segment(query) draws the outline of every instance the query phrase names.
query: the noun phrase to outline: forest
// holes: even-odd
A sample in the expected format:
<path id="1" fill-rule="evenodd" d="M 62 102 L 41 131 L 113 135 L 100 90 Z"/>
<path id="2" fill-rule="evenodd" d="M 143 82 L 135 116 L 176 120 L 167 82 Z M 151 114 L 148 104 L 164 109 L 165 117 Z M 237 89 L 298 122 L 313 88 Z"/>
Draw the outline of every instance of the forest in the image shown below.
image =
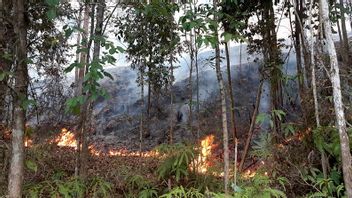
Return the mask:
<path id="1" fill-rule="evenodd" d="M 352 69 L 351 65 L 352 0 L 108 0 L 0 0 L 0 198 L 117 198 L 122 197 L 137 198 L 270 198 L 321 197 L 352 198 Z"/>

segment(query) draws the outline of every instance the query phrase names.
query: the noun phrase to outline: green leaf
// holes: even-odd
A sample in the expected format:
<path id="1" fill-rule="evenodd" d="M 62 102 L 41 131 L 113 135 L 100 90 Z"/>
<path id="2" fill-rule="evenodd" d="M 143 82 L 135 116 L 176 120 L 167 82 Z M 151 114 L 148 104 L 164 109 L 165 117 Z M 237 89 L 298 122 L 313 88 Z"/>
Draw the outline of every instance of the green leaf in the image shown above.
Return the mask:
<path id="1" fill-rule="evenodd" d="M 30 99 L 24 98 L 21 97 L 21 107 L 24 109 L 28 109 L 29 106 L 37 104 L 35 102 L 35 101 Z"/>
<path id="2" fill-rule="evenodd" d="M 3 81 L 7 75 L 5 72 L 1 71 L 0 72 L 0 81 Z"/>
<path id="3" fill-rule="evenodd" d="M 71 36 L 74 31 L 72 28 L 67 28 L 69 29 L 65 29 L 65 37 L 68 38 Z"/>
<path id="4" fill-rule="evenodd" d="M 46 0 L 46 2 L 45 0 L 46 4 L 52 7 L 57 6 L 59 4 L 59 0 Z"/>
<path id="5" fill-rule="evenodd" d="M 57 10 L 52 8 L 48 10 L 46 14 L 49 20 L 51 20 L 55 19 L 57 15 L 56 11 Z"/>
<path id="6" fill-rule="evenodd" d="M 264 113 L 261 113 L 257 115 L 256 119 L 255 123 L 256 121 L 256 124 L 261 124 L 266 121 L 266 120 L 268 117 L 268 115 Z"/>
<path id="7" fill-rule="evenodd" d="M 109 73 L 105 71 L 103 71 L 104 76 L 105 76 L 111 79 L 112 80 L 114 80 L 113 76 Z"/>
<path id="8" fill-rule="evenodd" d="M 29 170 L 33 172 L 37 172 L 38 168 L 36 163 L 30 160 L 26 160 L 25 163 L 26 166 Z"/>
<path id="9" fill-rule="evenodd" d="M 230 33 L 225 32 L 223 35 L 224 36 L 224 40 L 225 42 L 229 42 L 231 39 L 232 41 L 233 35 Z"/>

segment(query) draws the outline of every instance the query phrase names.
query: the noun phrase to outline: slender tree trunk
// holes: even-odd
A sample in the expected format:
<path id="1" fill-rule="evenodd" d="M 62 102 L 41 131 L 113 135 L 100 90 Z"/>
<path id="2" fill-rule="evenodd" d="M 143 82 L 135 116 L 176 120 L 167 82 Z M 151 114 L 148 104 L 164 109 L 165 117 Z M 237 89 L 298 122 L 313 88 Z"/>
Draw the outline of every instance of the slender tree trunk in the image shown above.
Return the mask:
<path id="1" fill-rule="evenodd" d="M 302 4 L 303 4 L 302 0 L 298 0 L 295 6 L 296 6 L 295 12 L 297 12 L 295 15 L 295 28 L 293 32 L 292 22 L 291 24 L 291 30 L 292 34 L 294 31 L 294 35 L 292 35 L 294 38 L 294 45 L 296 52 L 296 58 L 297 66 L 296 64 L 297 70 L 297 77 L 299 92 L 300 101 L 300 105 L 302 110 L 303 118 L 305 122 L 307 121 L 306 112 L 306 106 L 307 100 L 305 96 L 306 91 L 304 83 L 306 79 L 303 73 L 303 69 L 304 65 L 302 61 L 304 58 L 301 56 L 303 55 L 302 50 L 301 36 L 302 34 L 301 25 L 300 21 L 304 20 L 302 19 L 302 14 L 303 7 L 302 9 Z M 289 12 L 289 17 L 291 22 L 291 12 Z"/>
<path id="2" fill-rule="evenodd" d="M 227 69 L 228 87 L 228 91 L 230 99 L 231 104 L 231 111 L 230 115 L 231 123 L 231 128 L 233 136 L 233 141 L 234 145 L 235 145 L 237 137 L 236 125 L 235 110 L 235 106 L 233 90 L 232 84 L 231 69 L 231 62 L 229 53 L 229 49 L 228 42 L 225 42 L 226 61 L 227 65 Z"/>
<path id="3" fill-rule="evenodd" d="M 196 84 L 197 94 L 196 99 L 197 107 L 196 105 L 197 117 L 197 138 L 199 141 L 200 135 L 200 101 L 199 84 L 199 75 L 198 58 L 198 48 L 195 44 L 195 60 L 196 76 Z M 196 37 L 196 32 L 195 35 Z"/>
<path id="4" fill-rule="evenodd" d="M 140 78 L 141 94 L 140 92 L 141 98 L 141 108 L 140 119 L 140 123 L 139 140 L 139 149 L 141 153 L 142 151 L 143 138 L 144 124 L 144 92 L 144 74 L 143 70 L 140 70 Z M 144 63 L 142 64 L 145 64 L 145 60 Z"/>
<path id="5" fill-rule="evenodd" d="M 219 89 L 221 101 L 222 126 L 223 134 L 224 159 L 224 186 L 225 194 L 228 194 L 229 174 L 229 157 L 228 136 L 228 130 L 227 115 L 226 96 L 226 92 L 225 88 L 222 74 L 220 64 L 220 51 L 218 37 L 218 31 L 216 30 L 214 34 L 216 35 L 213 35 L 217 38 L 217 42 L 215 46 L 215 65 L 218 83 L 219 85 Z M 214 9 L 217 9 L 217 0 L 214 0 L 213 3 Z M 214 16 L 214 20 L 216 21 L 218 17 Z"/>
<path id="6" fill-rule="evenodd" d="M 194 52 L 193 39 L 194 41 L 192 30 L 190 32 L 190 40 L 189 44 L 190 54 L 190 58 L 191 64 L 190 62 L 189 79 L 189 112 L 188 125 L 191 132 L 193 134 L 192 124 L 193 118 L 192 112 L 193 113 L 192 109 L 193 103 L 193 81 L 192 77 L 194 64 Z"/>
<path id="7" fill-rule="evenodd" d="M 331 26 L 331 22 L 329 18 L 329 6 L 327 0 L 320 0 L 321 14 L 321 18 L 325 28 L 324 28 L 326 39 L 326 44 L 327 50 L 329 54 L 330 60 L 331 71 L 330 73 L 333 90 L 333 96 L 334 106 L 336 117 L 336 125 L 339 133 L 342 161 L 342 167 L 345 186 L 346 192 L 347 197 L 352 198 L 352 163 L 351 152 L 349 143 L 349 139 L 346 128 L 346 123 L 343 105 L 342 99 L 340 78 L 338 62 L 335 48 L 332 36 Z"/>
<path id="8" fill-rule="evenodd" d="M 258 88 L 256 98 L 255 108 L 252 115 L 250 127 L 248 133 L 248 134 L 245 145 L 242 155 L 241 160 L 239 167 L 239 168 L 240 173 L 243 169 L 243 166 L 249 149 L 250 143 L 252 139 L 253 134 L 255 125 L 256 123 L 256 119 L 258 112 L 261 99 L 262 90 L 263 82 L 261 82 Z"/>
<path id="9" fill-rule="evenodd" d="M 147 107 L 147 113 L 148 119 L 150 118 L 151 102 L 151 76 L 150 71 L 151 73 L 151 68 L 152 67 L 148 66 L 148 92 Z M 150 60 L 151 62 L 151 57 Z"/>
<path id="10" fill-rule="evenodd" d="M 76 168 L 78 168 L 78 174 L 81 178 L 85 179 L 86 173 L 86 161 L 88 149 L 85 149 L 86 145 L 85 137 L 85 133 L 87 112 L 86 113 L 88 104 L 85 104 L 81 106 L 80 122 L 78 129 L 77 137 L 78 143 L 77 151 L 78 165 L 76 165 Z M 78 78 L 77 93 L 78 97 L 83 95 L 83 82 L 86 71 L 88 68 L 89 55 L 89 51 L 87 52 L 81 52 L 80 59 L 80 63 L 85 66 L 79 69 L 78 74 Z M 86 41 L 84 46 L 81 47 L 85 48 L 89 49 L 88 37 L 89 25 L 90 9 L 88 3 L 85 3 L 84 5 L 83 28 L 84 32 L 82 34 L 82 40 Z"/>
<path id="11" fill-rule="evenodd" d="M 96 23 L 95 32 L 95 36 L 97 37 L 101 37 L 103 36 L 102 33 L 103 24 L 105 8 L 106 7 L 105 2 L 105 0 L 98 0 L 97 5 Z M 100 46 L 101 44 L 99 39 L 95 39 L 94 42 L 93 60 L 98 59 L 99 59 L 101 46 Z"/>
<path id="12" fill-rule="evenodd" d="M 341 22 L 341 28 L 343 40 L 343 45 L 344 51 L 343 49 L 344 58 L 343 58 L 345 63 L 351 62 L 349 60 L 349 45 L 347 32 L 346 28 L 345 9 L 344 4 L 344 0 L 339 0 L 340 4 Z"/>
<path id="13" fill-rule="evenodd" d="M 174 122 L 175 119 L 173 118 L 175 117 L 174 114 L 175 114 L 173 104 L 173 83 L 174 79 L 173 72 L 174 68 L 173 67 L 173 55 L 171 55 L 170 62 L 169 60 L 170 66 L 171 74 L 169 86 L 170 96 L 170 122 L 169 139 L 169 144 L 173 144 Z"/>
<path id="14" fill-rule="evenodd" d="M 12 133 L 12 148 L 10 168 L 9 177 L 8 188 L 9 198 L 22 198 L 22 191 L 24 172 L 24 144 L 25 118 L 26 110 L 22 106 L 23 100 L 27 99 L 28 78 L 27 59 L 27 28 L 25 24 L 25 0 L 14 0 L 13 3 L 14 7 L 14 11 L 16 18 L 14 25 L 15 34 L 17 38 L 16 47 L 16 56 L 15 73 L 16 71 L 15 80 L 15 86 L 14 90 L 16 95 L 14 107 L 15 108 L 14 119 L 15 121 Z"/>
<path id="15" fill-rule="evenodd" d="M 277 39 L 275 27 L 275 20 L 273 6 L 272 2 L 267 4 L 264 8 L 264 14 L 266 26 L 266 31 L 263 38 L 266 39 L 267 44 L 265 45 L 266 49 L 265 49 L 267 57 L 266 60 L 266 65 L 267 63 L 270 70 L 270 92 L 272 105 L 271 110 L 278 110 L 282 109 L 283 104 L 282 87 L 282 73 L 281 68 L 282 66 L 280 62 L 279 51 L 277 43 Z M 278 137 L 282 136 L 281 129 L 281 121 L 278 116 L 274 115 L 273 120 L 274 124 L 273 129 L 275 141 L 278 141 Z"/>

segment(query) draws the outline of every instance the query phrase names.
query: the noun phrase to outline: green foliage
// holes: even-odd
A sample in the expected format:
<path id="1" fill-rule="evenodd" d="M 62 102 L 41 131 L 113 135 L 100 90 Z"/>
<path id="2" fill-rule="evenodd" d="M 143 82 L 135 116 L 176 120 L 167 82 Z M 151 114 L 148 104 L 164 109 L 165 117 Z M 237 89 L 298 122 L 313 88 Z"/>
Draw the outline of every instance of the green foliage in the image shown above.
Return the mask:
<path id="1" fill-rule="evenodd" d="M 92 181 L 90 183 L 88 187 L 89 191 L 89 195 L 94 198 L 99 197 L 110 197 L 109 195 L 111 191 L 112 186 L 111 183 L 108 182 L 99 177 L 94 177 Z"/>
<path id="2" fill-rule="evenodd" d="M 92 197 L 100 197 L 105 198 L 110 197 L 111 184 L 107 182 L 100 178 L 94 178 L 86 183 L 86 184 L 81 180 L 77 178 L 70 178 L 66 180 L 60 174 L 56 174 L 52 176 L 51 180 L 47 180 L 34 185 L 32 184 L 25 186 L 25 197 L 32 198 L 47 197 L 51 197 L 55 198 L 57 197 L 68 198 L 77 197 L 75 198 Z"/>
<path id="3" fill-rule="evenodd" d="M 48 10 L 46 14 L 49 20 L 52 20 L 56 18 L 57 14 L 57 8 L 60 2 L 59 0 L 45 0 L 46 3 L 49 9 Z"/>
<path id="4" fill-rule="evenodd" d="M 272 156 L 273 146 L 272 141 L 272 137 L 271 133 L 261 133 L 259 137 L 259 140 L 254 140 L 254 144 L 252 147 L 251 155 L 259 158 L 266 159 Z"/>
<path id="5" fill-rule="evenodd" d="M 79 69 L 85 68 L 85 72 L 82 84 L 82 89 L 83 95 L 71 98 L 66 101 L 66 112 L 68 113 L 79 114 L 82 105 L 89 101 L 94 101 L 101 96 L 107 99 L 108 95 L 106 90 L 100 87 L 99 81 L 106 77 L 113 79 L 113 76 L 104 69 L 104 65 L 109 64 L 113 64 L 117 61 L 113 56 L 118 53 L 124 52 L 123 48 L 119 46 L 115 46 L 112 41 L 108 41 L 105 36 L 93 35 L 88 39 L 83 39 L 79 47 L 78 45 L 76 53 L 88 53 L 89 49 L 86 47 L 80 47 L 88 45 L 86 44 L 95 41 L 99 42 L 101 46 L 105 48 L 105 51 L 102 52 L 102 56 L 94 57 L 90 62 L 85 64 L 80 62 L 75 62 L 71 64 L 64 70 L 66 73 L 70 72 L 76 68 Z M 85 32 L 81 28 L 75 27 L 70 27 L 66 24 L 63 28 L 65 33 L 65 37 L 68 38 L 72 35 L 73 32 Z"/>
<path id="6" fill-rule="evenodd" d="M 270 185 L 273 183 L 271 179 L 267 176 L 260 174 L 256 174 L 255 176 L 247 180 L 243 180 L 241 186 L 236 187 L 235 186 L 233 190 L 235 191 L 234 197 L 237 198 L 243 197 L 254 198 L 269 198 L 273 197 L 278 198 L 286 198 L 286 197 L 285 193 L 280 190 L 271 187 Z"/>
<path id="7" fill-rule="evenodd" d="M 281 110 L 273 109 L 271 113 L 269 114 L 265 113 L 261 113 L 257 115 L 256 119 L 256 123 L 258 124 L 262 124 L 268 122 L 269 122 L 271 128 L 275 127 L 274 126 L 274 119 L 277 118 L 282 122 L 286 114 L 285 112 Z"/>
<path id="8" fill-rule="evenodd" d="M 220 168 L 220 166 L 217 166 L 209 167 L 206 174 L 198 174 L 200 173 L 190 174 L 190 176 L 189 181 L 187 187 L 191 186 L 198 189 L 201 192 L 206 192 L 207 190 L 214 191 L 221 191 L 223 188 L 223 183 L 221 178 L 214 176 L 219 174 L 219 170 L 222 170 L 222 163 Z M 212 174 L 215 173 L 217 174 Z"/>
<path id="9" fill-rule="evenodd" d="M 177 4 L 166 1 L 156 0 L 148 4 L 137 3 L 132 6 L 127 6 L 126 15 L 120 18 L 116 21 L 116 25 L 119 29 L 118 38 L 122 38 L 128 45 L 126 51 L 128 54 L 128 58 L 131 62 L 132 68 L 137 70 L 143 74 L 142 78 L 138 79 L 139 84 L 145 80 L 151 84 L 151 88 L 158 94 L 165 85 L 169 84 L 170 79 L 170 69 L 166 63 L 171 61 L 175 63 L 177 54 L 180 50 L 180 39 L 177 32 L 177 27 L 174 21 L 173 15 L 178 9 Z"/>
<path id="10" fill-rule="evenodd" d="M 337 129 L 333 127 L 329 126 L 323 126 L 321 127 L 313 130 L 313 139 L 315 147 L 321 152 L 325 152 L 327 153 L 334 158 L 339 162 L 341 162 L 341 152 L 339 136 Z M 349 130 L 350 146 L 352 146 L 352 135 L 350 132 L 350 128 Z"/>
<path id="11" fill-rule="evenodd" d="M 203 198 L 204 196 L 199 190 L 194 188 L 186 189 L 181 186 L 173 188 L 170 192 L 169 192 L 159 197 L 162 198 Z"/>
<path id="12" fill-rule="evenodd" d="M 183 178 L 187 177 L 189 174 L 189 166 L 194 159 L 195 155 L 195 150 L 194 152 L 193 146 L 188 146 L 183 144 L 165 145 L 165 144 L 158 147 L 157 150 L 159 153 L 165 156 L 157 170 L 157 173 L 160 179 L 167 179 L 173 177 L 174 177 L 177 182 L 178 182 Z"/>
<path id="13" fill-rule="evenodd" d="M 31 160 L 26 160 L 25 163 L 26 169 L 27 167 L 30 171 L 34 172 L 37 172 L 38 168 L 37 164 Z"/>
<path id="14" fill-rule="evenodd" d="M 311 168 L 309 173 L 304 176 L 304 180 L 309 183 L 313 185 L 314 187 L 315 192 L 312 192 L 305 196 L 310 198 L 317 197 L 321 197 L 330 198 L 335 197 L 340 198 L 338 197 L 343 197 L 345 191 L 343 181 L 342 175 L 341 171 L 334 167 L 330 172 L 329 176 L 326 178 L 324 178 L 323 174 L 320 170 L 313 168 Z"/>
<path id="15" fill-rule="evenodd" d="M 127 197 L 136 197 L 135 194 L 138 194 L 138 197 L 141 198 L 151 198 L 158 197 L 158 192 L 156 188 L 154 187 L 153 187 L 152 183 L 140 175 L 133 175 L 128 177 L 127 176 L 126 182 L 127 180 L 128 193 Z"/>

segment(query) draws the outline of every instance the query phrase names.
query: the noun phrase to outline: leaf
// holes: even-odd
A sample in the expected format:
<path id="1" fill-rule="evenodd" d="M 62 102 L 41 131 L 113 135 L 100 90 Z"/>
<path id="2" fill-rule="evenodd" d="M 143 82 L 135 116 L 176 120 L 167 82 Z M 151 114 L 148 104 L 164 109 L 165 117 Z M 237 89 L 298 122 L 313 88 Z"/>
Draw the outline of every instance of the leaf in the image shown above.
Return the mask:
<path id="1" fill-rule="evenodd" d="M 233 35 L 230 33 L 225 32 L 223 35 L 224 36 L 224 40 L 225 42 L 229 42 L 231 39 L 232 41 Z"/>
<path id="2" fill-rule="evenodd" d="M 4 72 L 0 71 L 0 81 L 3 81 L 5 78 L 7 74 Z"/>
<path id="3" fill-rule="evenodd" d="M 46 4 L 52 7 L 57 6 L 59 4 L 59 0 L 46 0 L 46 2 L 45 0 Z"/>
<path id="4" fill-rule="evenodd" d="M 261 124 L 265 122 L 268 117 L 268 115 L 264 113 L 261 113 L 257 115 L 256 119 L 255 123 L 256 121 L 256 124 Z"/>
<path id="5" fill-rule="evenodd" d="M 48 10 L 46 14 L 49 20 L 51 20 L 55 19 L 57 15 L 56 11 L 57 10 L 52 8 Z"/>
<path id="6" fill-rule="evenodd" d="M 69 29 L 65 29 L 65 37 L 68 38 L 71 36 L 74 31 L 72 28 L 67 28 Z"/>
<path id="7" fill-rule="evenodd" d="M 33 172 L 37 172 L 37 170 L 38 168 L 36 163 L 30 160 L 26 160 L 25 163 L 26 167 Z"/>
<path id="8" fill-rule="evenodd" d="M 109 73 L 105 71 L 103 71 L 104 76 L 105 76 L 111 79 L 112 80 L 114 80 L 113 76 Z"/>

